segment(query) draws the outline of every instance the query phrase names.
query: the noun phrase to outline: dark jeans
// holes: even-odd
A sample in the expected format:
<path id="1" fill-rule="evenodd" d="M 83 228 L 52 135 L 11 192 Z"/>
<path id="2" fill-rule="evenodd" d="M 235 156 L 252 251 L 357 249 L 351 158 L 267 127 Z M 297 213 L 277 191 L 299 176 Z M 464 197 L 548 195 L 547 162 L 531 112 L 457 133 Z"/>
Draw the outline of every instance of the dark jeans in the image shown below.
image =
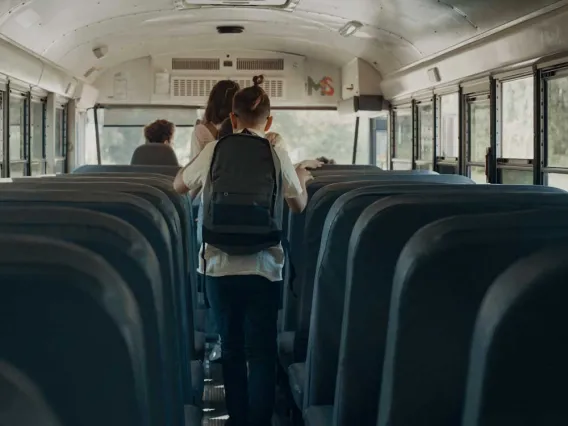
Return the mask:
<path id="1" fill-rule="evenodd" d="M 222 361 L 227 409 L 231 420 L 231 426 L 270 426 L 275 400 L 277 345 L 277 319 L 281 288 L 281 282 L 272 282 L 260 276 L 251 275 L 245 276 L 206 277 L 207 292 L 215 317 L 219 333 L 221 337 Z"/>

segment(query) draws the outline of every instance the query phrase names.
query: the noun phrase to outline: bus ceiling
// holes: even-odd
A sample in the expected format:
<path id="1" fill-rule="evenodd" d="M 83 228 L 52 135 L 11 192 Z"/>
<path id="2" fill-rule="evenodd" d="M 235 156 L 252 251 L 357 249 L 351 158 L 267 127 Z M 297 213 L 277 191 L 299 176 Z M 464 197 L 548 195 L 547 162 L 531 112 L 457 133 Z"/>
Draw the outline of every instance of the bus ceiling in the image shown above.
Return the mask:
<path id="1" fill-rule="evenodd" d="M 147 60 L 144 83 L 158 91 L 173 90 L 173 74 L 213 79 L 219 77 L 245 78 L 260 71 L 272 75 L 274 90 L 289 93 L 277 76 L 285 73 L 276 59 L 281 60 L 302 77 L 288 86 L 315 91 L 324 99 L 332 90 L 339 100 L 360 94 L 384 95 L 387 99 L 502 68 L 529 59 L 564 50 L 568 39 L 568 1 L 551 0 L 251 0 L 247 2 L 224 0 L 29 0 L 0 2 L 0 52 L 5 60 L 0 62 L 0 73 L 34 86 L 66 96 L 83 90 L 86 85 L 93 85 L 103 94 L 95 100 L 102 102 L 120 101 L 141 103 L 144 99 L 127 99 L 133 88 L 128 70 Z M 292 94 L 280 104 L 291 106 L 300 101 Z M 356 73 L 347 65 L 360 59 Z M 179 79 L 178 88 L 185 84 Z"/>

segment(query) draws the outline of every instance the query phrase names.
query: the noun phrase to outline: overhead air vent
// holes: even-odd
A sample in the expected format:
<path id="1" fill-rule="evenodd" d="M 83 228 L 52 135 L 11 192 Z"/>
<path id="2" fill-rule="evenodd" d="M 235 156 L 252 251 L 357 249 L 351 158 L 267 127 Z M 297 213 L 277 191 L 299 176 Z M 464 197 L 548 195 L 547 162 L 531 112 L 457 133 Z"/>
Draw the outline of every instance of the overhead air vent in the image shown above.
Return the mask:
<path id="1" fill-rule="evenodd" d="M 190 71 L 197 70 L 214 71 L 220 69 L 220 59 L 198 58 L 172 58 L 172 70 L 181 70 Z"/>
<path id="2" fill-rule="evenodd" d="M 174 3 L 177 9 L 186 9 L 208 7 L 250 7 L 271 8 L 288 11 L 293 11 L 301 0 L 174 0 Z"/>
<path id="3" fill-rule="evenodd" d="M 237 58 L 237 70 L 250 71 L 280 71 L 284 70 L 284 59 L 265 59 L 243 58 Z"/>
<path id="4" fill-rule="evenodd" d="M 181 97 L 204 98 L 208 97 L 213 87 L 218 81 L 217 79 L 199 78 L 188 78 L 172 77 L 172 83 L 171 92 L 173 97 L 177 98 Z"/>
<path id="5" fill-rule="evenodd" d="M 206 99 L 212 89 L 219 79 L 214 79 L 202 77 L 192 78 L 194 77 L 172 77 L 171 82 L 171 93 L 174 98 L 201 98 Z M 270 98 L 277 99 L 281 99 L 285 98 L 285 81 L 282 79 L 266 79 L 261 87 L 266 91 Z M 237 82 L 241 88 L 253 86 L 251 79 L 244 79 L 232 78 Z"/>
<path id="6" fill-rule="evenodd" d="M 216 31 L 220 34 L 240 34 L 244 32 L 244 27 L 240 26 L 218 26 Z"/>
<path id="7" fill-rule="evenodd" d="M 285 96 L 285 81 L 282 79 L 265 79 L 263 84 L 260 86 L 263 88 L 270 98 L 277 99 L 283 99 Z M 249 87 L 253 85 L 253 82 L 249 79 L 235 79 L 241 88 Z"/>

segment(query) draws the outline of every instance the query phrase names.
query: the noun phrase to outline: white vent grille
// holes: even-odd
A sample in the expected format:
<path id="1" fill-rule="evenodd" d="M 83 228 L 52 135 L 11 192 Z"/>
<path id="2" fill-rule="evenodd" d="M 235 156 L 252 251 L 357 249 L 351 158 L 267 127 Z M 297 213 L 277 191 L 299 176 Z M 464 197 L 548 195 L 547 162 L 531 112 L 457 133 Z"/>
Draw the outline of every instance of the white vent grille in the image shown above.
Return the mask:
<path id="1" fill-rule="evenodd" d="M 284 59 L 264 59 L 242 58 L 237 58 L 237 70 L 241 70 L 254 71 L 258 70 L 267 71 L 280 71 L 284 70 Z"/>
<path id="2" fill-rule="evenodd" d="M 171 88 L 171 93 L 174 98 L 207 98 L 214 85 L 219 81 L 218 79 L 183 77 L 172 77 Z M 283 99 L 285 96 L 285 81 L 282 79 L 266 79 L 261 87 L 266 91 L 270 98 L 277 99 Z M 253 85 L 251 79 L 235 79 L 241 88 L 249 87 Z"/>
<path id="3" fill-rule="evenodd" d="M 172 91 L 173 97 L 200 97 L 205 98 L 209 96 L 209 94 L 213 87 L 219 80 L 215 79 L 197 78 L 186 78 L 172 77 Z"/>
<path id="4" fill-rule="evenodd" d="M 172 70 L 197 70 L 214 71 L 220 69 L 220 59 L 200 58 L 172 58 Z"/>
<path id="5" fill-rule="evenodd" d="M 263 88 L 270 98 L 281 99 L 285 97 L 285 81 L 282 79 L 265 79 L 264 83 L 260 86 Z M 249 79 L 238 79 L 236 80 L 241 88 L 249 87 L 253 85 L 253 82 Z"/>

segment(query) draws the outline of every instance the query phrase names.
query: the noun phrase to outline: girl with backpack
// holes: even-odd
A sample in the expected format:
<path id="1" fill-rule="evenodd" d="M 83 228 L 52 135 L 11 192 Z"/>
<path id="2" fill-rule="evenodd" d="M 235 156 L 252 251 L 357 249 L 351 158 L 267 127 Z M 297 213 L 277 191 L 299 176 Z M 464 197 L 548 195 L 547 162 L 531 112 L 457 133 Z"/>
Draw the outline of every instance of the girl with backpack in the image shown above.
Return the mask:
<path id="1" fill-rule="evenodd" d="M 254 86 L 240 90 L 234 97 L 231 118 L 233 134 L 206 145 L 198 156 L 177 174 L 173 187 L 180 193 L 186 193 L 202 186 L 202 213 L 199 220 L 202 244 L 199 256 L 199 272 L 205 275 L 208 297 L 214 312 L 222 344 L 222 361 L 229 426 L 270 426 L 275 402 L 277 347 L 277 317 L 280 299 L 285 255 L 282 243 L 282 209 L 284 200 L 294 214 L 302 212 L 307 203 L 306 183 L 313 177 L 304 167 L 295 168 L 285 150 L 277 145 L 273 146 L 265 136 L 272 123 L 269 98 L 261 87 L 263 77 L 254 77 Z"/>

